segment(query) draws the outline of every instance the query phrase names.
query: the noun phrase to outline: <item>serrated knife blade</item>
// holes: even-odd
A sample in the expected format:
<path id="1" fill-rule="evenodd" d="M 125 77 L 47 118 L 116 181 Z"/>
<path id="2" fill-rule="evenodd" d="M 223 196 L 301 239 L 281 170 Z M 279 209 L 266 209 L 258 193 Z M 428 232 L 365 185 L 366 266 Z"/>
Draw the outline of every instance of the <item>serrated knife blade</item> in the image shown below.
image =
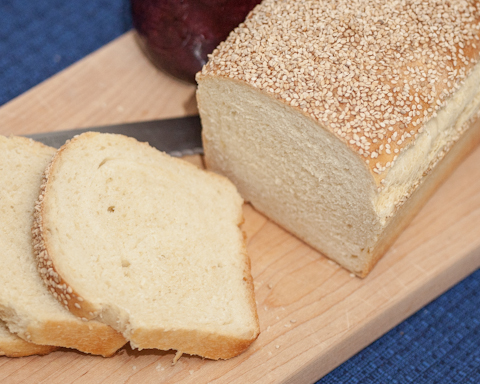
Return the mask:
<path id="1" fill-rule="evenodd" d="M 132 137 L 142 142 L 147 142 L 152 146 L 173 156 L 179 157 L 187 155 L 198 154 L 203 153 L 201 134 L 201 125 L 199 115 L 176 118 L 146 121 L 76 129 L 61 131 L 32 134 L 26 136 L 53 147 L 59 148 L 68 140 L 79 134 L 90 131 L 121 134 Z"/>

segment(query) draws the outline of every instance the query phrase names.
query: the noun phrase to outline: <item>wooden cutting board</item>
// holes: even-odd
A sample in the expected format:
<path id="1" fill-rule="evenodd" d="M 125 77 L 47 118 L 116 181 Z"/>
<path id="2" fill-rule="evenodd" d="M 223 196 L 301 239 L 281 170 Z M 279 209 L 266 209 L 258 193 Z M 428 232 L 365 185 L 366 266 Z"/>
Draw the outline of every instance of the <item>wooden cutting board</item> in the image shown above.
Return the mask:
<path id="1" fill-rule="evenodd" d="M 479 267 L 480 261 L 480 147 L 465 161 L 438 191 L 367 278 L 363 280 L 356 278 L 271 222 L 248 205 L 244 207 L 245 223 L 243 228 L 247 234 L 261 329 L 260 337 L 244 354 L 227 361 L 212 361 L 185 355 L 173 366 L 174 351 L 136 351 L 126 348 L 112 358 L 89 356 L 73 351 L 62 350 L 43 357 L 0 358 L 0 383 L 124 383 L 145 382 L 168 383 L 247 383 L 312 382 L 324 375 Z M 14 100 L 0 108 L 0 134 L 24 134 L 185 115 L 196 113 L 195 87 L 175 81 L 153 68 L 136 47 L 134 35 L 130 32 Z M 201 165 L 200 156 L 189 159 Z"/>

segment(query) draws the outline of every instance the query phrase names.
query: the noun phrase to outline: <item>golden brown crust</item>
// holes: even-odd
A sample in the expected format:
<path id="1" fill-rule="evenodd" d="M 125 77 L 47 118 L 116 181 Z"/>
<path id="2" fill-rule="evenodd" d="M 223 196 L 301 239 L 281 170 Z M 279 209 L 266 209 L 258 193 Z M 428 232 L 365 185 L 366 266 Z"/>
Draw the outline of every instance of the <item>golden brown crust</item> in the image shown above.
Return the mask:
<path id="1" fill-rule="evenodd" d="M 255 299 L 253 278 L 251 272 L 251 261 L 247 253 L 246 244 L 246 236 L 244 232 L 242 232 L 243 236 L 243 249 L 242 254 L 244 255 L 245 265 L 243 273 L 243 280 L 247 286 L 247 290 L 249 293 L 249 298 L 248 296 L 250 306 L 254 314 L 255 322 L 256 327 L 251 342 L 253 342 L 258 336 L 260 332 L 259 322 L 257 310 L 257 305 Z"/>
<path id="2" fill-rule="evenodd" d="M 251 338 L 245 340 L 241 339 L 232 339 L 231 337 L 227 344 L 219 343 L 223 349 L 217 347 L 208 354 L 210 355 L 215 351 L 214 357 L 210 357 L 206 355 L 200 355 L 214 359 L 227 359 L 236 356 L 246 350 L 250 344 L 254 342 L 258 337 L 260 333 L 260 329 L 254 290 L 254 283 L 251 271 L 251 261 L 247 251 L 247 243 L 246 245 L 247 238 L 245 232 L 242 231 L 242 254 L 244 258 L 245 264 L 243 272 L 243 280 L 247 286 L 249 304 L 254 316 L 255 327 L 254 332 Z M 244 221 L 244 217 L 242 212 L 241 219 L 238 224 L 240 229 Z"/>
<path id="3" fill-rule="evenodd" d="M 84 322 L 74 321 L 67 323 L 63 321 L 49 321 L 38 327 L 29 327 L 28 332 L 31 340 L 38 344 L 44 344 L 51 343 L 53 339 L 58 346 L 69 348 L 73 348 L 86 353 L 108 357 L 113 355 L 123 346 L 127 343 L 124 337 L 116 331 L 102 323 L 95 321 Z"/>
<path id="4" fill-rule="evenodd" d="M 45 355 L 50 353 L 58 349 L 57 347 L 53 346 L 43 345 L 39 345 L 25 341 L 19 337 L 15 337 L 10 340 L 3 340 L 0 344 L 0 356 L 13 357 L 22 357 L 36 355 Z"/>
<path id="5" fill-rule="evenodd" d="M 214 77 L 240 81 L 287 104 L 316 121 L 334 134 L 362 158 L 379 187 L 398 155 L 413 142 L 417 134 L 422 132 L 424 124 L 434 116 L 467 77 L 471 69 L 479 61 L 480 41 L 480 6 L 477 1 L 455 2 L 455 6 L 442 2 L 414 0 L 394 4 L 387 0 L 376 2 L 361 0 L 284 1 L 266 0 L 212 54 L 209 61 L 197 78 Z"/>
<path id="6" fill-rule="evenodd" d="M 246 350 L 258 336 L 258 334 L 253 337 L 245 339 L 240 339 L 234 338 L 230 335 L 222 335 L 194 330 L 168 330 L 170 331 L 137 329 L 131 337 L 137 347 L 146 349 L 153 348 L 164 350 L 175 349 L 183 353 L 200 356 L 214 360 L 223 359 L 228 359 L 237 356 Z"/>

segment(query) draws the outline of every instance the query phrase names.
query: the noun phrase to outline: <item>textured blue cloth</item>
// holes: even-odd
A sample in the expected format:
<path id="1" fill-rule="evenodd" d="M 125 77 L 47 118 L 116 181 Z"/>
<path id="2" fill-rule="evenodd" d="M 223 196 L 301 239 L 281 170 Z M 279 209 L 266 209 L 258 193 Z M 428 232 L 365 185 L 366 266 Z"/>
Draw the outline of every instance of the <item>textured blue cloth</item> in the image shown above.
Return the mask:
<path id="1" fill-rule="evenodd" d="M 320 384 L 344 383 L 480 383 L 480 270 L 478 270 L 434 301 L 386 334 L 319 381 Z"/>
<path id="2" fill-rule="evenodd" d="M 132 27 L 129 9 L 129 2 L 125 0 L 98 0 L 76 1 L 48 0 L 37 1 L 33 0 L 0 0 L 0 106 L 6 102 L 63 69 L 122 34 Z"/>
<path id="3" fill-rule="evenodd" d="M 338 383 L 480 383 L 480 271 L 477 271 L 446 293 L 395 328 L 319 381 L 323 384 Z M 109 42 L 131 28 L 128 0 L 99 0 L 77 1 L 53 0 L 0 0 L 0 106 L 66 67 Z"/>

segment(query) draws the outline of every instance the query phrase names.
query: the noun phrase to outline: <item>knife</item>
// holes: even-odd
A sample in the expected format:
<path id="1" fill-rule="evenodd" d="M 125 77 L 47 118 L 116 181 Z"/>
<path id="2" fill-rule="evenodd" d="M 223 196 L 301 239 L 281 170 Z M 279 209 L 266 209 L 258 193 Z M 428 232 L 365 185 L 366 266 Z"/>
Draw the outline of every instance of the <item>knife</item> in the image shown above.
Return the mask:
<path id="1" fill-rule="evenodd" d="M 26 136 L 35 140 L 56 148 L 60 147 L 68 140 L 79 134 L 90 131 L 120 134 L 132 137 L 142 142 L 147 142 L 152 146 L 173 156 L 178 157 L 203 153 L 201 134 L 201 125 L 199 115 L 176 118 L 146 121 L 94 127 L 61 131 L 32 134 Z"/>

